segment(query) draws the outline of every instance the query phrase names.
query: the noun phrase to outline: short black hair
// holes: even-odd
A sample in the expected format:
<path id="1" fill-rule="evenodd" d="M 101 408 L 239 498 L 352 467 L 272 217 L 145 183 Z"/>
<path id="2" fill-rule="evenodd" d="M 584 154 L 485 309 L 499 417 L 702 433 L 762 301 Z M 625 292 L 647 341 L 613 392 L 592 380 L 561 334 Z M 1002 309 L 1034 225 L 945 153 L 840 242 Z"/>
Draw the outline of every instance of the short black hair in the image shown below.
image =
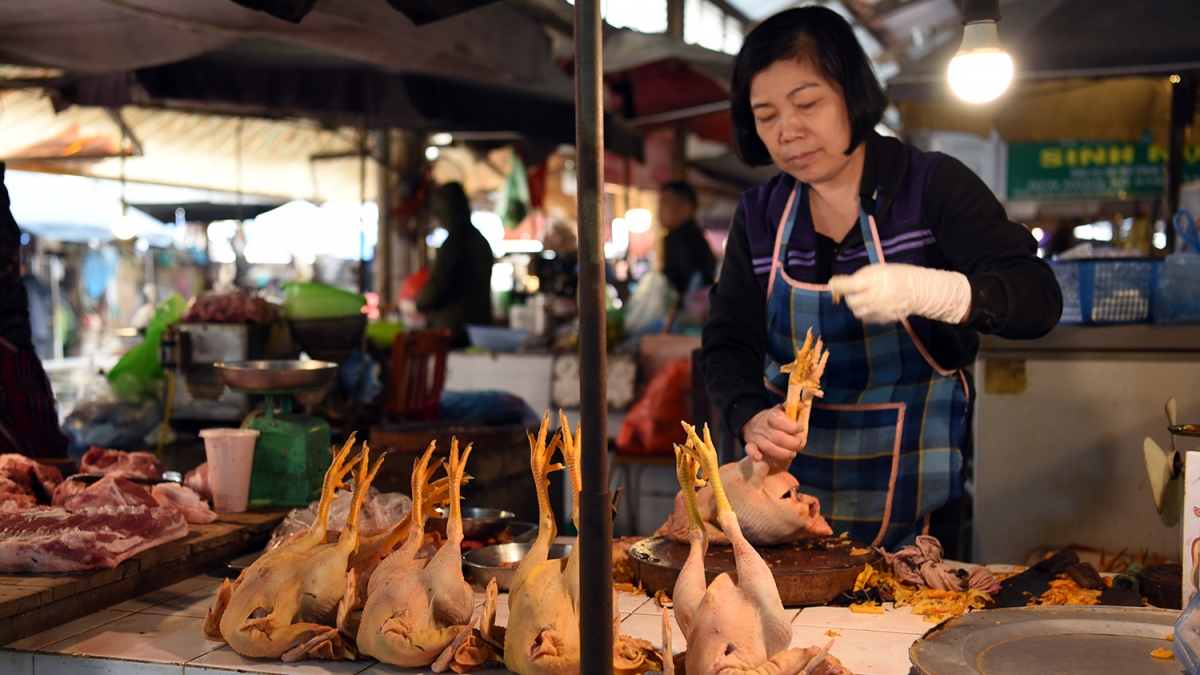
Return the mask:
<path id="1" fill-rule="evenodd" d="M 661 187 L 661 192 L 670 192 L 680 198 L 685 200 L 690 203 L 693 208 L 698 206 L 696 191 L 690 184 L 680 181 L 673 181 L 665 184 Z"/>
<path id="2" fill-rule="evenodd" d="M 871 64 L 848 22 L 835 11 L 819 6 L 807 6 L 783 11 L 765 20 L 747 35 L 735 61 L 730 94 L 733 143 L 736 155 L 749 166 L 764 166 L 772 162 L 769 152 L 757 133 L 750 101 L 750 90 L 753 77 L 777 62 L 788 60 L 809 61 L 818 72 L 841 91 L 846 103 L 851 129 L 851 140 L 845 154 L 850 154 L 880 121 L 887 106 L 887 98 L 872 69 Z"/>

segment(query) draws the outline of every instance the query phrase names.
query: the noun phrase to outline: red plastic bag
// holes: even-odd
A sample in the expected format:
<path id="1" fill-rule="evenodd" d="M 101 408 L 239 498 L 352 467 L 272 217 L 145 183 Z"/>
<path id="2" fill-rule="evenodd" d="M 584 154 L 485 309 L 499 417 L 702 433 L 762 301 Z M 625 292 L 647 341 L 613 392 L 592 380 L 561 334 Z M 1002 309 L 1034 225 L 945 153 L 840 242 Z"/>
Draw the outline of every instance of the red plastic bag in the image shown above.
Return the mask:
<path id="1" fill-rule="evenodd" d="M 686 433 L 681 425 L 681 421 L 691 422 L 691 413 L 687 404 L 686 394 L 690 392 L 692 384 L 691 357 L 685 356 L 671 361 L 655 374 L 641 397 L 630 410 L 623 423 L 616 441 L 618 452 L 624 454 L 669 454 L 673 452 L 673 445 L 686 443 Z"/>
<path id="2" fill-rule="evenodd" d="M 428 281 L 431 275 L 431 268 L 427 267 L 406 277 L 402 283 L 398 293 L 398 300 L 415 300 Z"/>

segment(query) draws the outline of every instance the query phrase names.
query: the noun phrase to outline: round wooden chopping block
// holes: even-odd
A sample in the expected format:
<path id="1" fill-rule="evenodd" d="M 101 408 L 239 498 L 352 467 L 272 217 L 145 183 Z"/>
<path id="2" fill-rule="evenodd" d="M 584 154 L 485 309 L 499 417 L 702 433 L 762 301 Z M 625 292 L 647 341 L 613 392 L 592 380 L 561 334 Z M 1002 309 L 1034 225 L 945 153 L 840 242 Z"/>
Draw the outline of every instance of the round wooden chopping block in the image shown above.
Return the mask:
<path id="1" fill-rule="evenodd" d="M 1138 577 L 1140 594 L 1149 601 L 1151 605 L 1161 608 L 1178 610 L 1182 608 L 1182 564 L 1163 564 L 1148 566 L 1142 569 Z"/>
<path id="2" fill-rule="evenodd" d="M 883 561 L 883 555 L 863 544 L 834 536 L 771 547 L 755 547 L 760 555 L 772 570 L 782 602 L 786 606 L 818 605 L 827 603 L 853 587 L 855 580 L 868 563 L 879 569 Z M 651 595 L 661 589 L 672 595 L 678 574 L 688 555 L 690 547 L 659 536 L 643 540 L 633 545 L 629 552 L 635 573 L 643 587 Z M 720 573 L 736 571 L 732 546 L 709 545 L 705 560 L 706 582 L 710 584 Z"/>

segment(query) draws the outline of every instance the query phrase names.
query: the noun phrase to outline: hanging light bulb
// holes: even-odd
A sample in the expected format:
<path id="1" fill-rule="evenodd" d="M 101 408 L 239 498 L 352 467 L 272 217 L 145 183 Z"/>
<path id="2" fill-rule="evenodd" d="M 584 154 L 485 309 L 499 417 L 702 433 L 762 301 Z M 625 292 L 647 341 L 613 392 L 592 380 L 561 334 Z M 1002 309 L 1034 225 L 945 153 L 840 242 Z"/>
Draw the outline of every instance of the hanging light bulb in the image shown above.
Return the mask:
<path id="1" fill-rule="evenodd" d="M 128 214 L 128 206 L 123 204 L 122 215 L 114 219 L 111 223 L 110 227 L 114 237 L 123 240 L 129 240 L 134 238 L 141 234 L 141 222 Z"/>
<path id="2" fill-rule="evenodd" d="M 950 62 L 948 72 L 951 89 L 962 99 L 971 103 L 984 103 L 996 99 L 1007 89 L 1013 79 L 1014 69 L 1011 57 L 1005 52 L 1000 43 L 996 23 L 1000 18 L 997 0 L 964 0 L 963 5 L 964 36 L 960 48 Z"/>

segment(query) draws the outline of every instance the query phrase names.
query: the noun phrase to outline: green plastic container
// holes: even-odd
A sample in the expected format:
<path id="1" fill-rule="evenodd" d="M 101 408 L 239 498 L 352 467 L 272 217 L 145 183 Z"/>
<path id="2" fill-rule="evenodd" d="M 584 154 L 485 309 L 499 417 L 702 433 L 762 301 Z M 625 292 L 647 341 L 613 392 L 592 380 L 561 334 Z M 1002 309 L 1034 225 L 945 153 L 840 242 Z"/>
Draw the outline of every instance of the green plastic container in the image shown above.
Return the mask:
<path id="1" fill-rule="evenodd" d="M 283 312 L 290 318 L 299 320 L 333 318 L 351 316 L 361 313 L 362 308 L 366 303 L 365 296 L 322 284 L 290 282 L 282 285 L 284 292 Z"/>
<path id="2" fill-rule="evenodd" d="M 389 350 L 393 347 L 396 337 L 404 332 L 404 323 L 393 321 L 379 321 L 377 322 L 369 323 L 366 328 L 367 336 L 376 347 L 382 350 Z"/>
<path id="3" fill-rule="evenodd" d="M 285 402 L 282 410 L 271 415 L 255 416 L 247 419 L 242 426 L 260 432 L 256 444 L 249 498 L 250 504 L 264 506 L 302 507 L 319 498 L 325 474 L 331 463 L 331 432 L 328 423 L 323 419 L 290 412 L 290 405 Z"/>

